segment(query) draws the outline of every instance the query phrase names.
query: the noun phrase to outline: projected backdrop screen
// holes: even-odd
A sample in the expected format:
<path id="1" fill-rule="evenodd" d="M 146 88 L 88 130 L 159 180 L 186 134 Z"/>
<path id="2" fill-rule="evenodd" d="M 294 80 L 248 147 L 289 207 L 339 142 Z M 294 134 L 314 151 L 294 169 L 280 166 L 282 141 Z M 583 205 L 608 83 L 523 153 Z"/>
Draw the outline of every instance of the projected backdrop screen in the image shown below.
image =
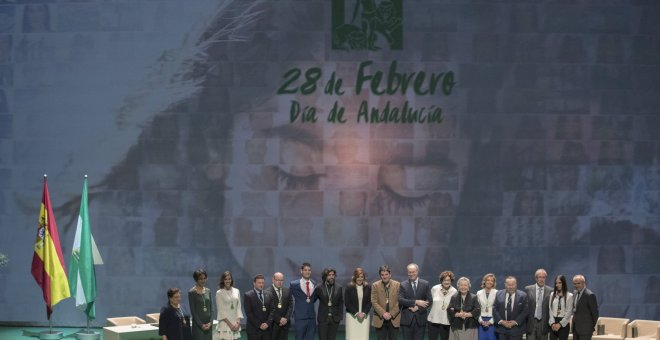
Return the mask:
<path id="1" fill-rule="evenodd" d="M 584 273 L 601 306 L 601 316 L 660 319 L 660 175 L 658 145 L 660 90 L 658 5 L 474 2 L 377 0 L 287 1 L 164 1 L 21 1 L 0 3 L 0 225 L 0 251 L 8 260 L 0 269 L 0 321 L 46 322 L 41 292 L 29 273 L 44 172 L 49 174 L 49 186 L 67 264 L 70 256 L 84 174 L 89 174 L 91 228 L 105 263 L 98 268 L 97 325 L 109 317 L 157 312 L 166 301 L 165 290 L 172 286 L 190 289 L 195 268 L 206 268 L 213 289 L 223 271 L 231 270 L 241 291 L 251 287 L 252 275 L 284 271 L 287 281 L 297 278 L 301 262 L 311 262 L 317 279 L 324 266 L 336 267 L 340 282 L 347 282 L 355 266 L 364 267 L 371 282 L 377 278 L 377 266 L 389 264 L 396 279 L 403 279 L 408 262 L 419 263 L 422 277 L 436 284 L 439 272 L 448 269 L 472 279 L 474 291 L 484 273 L 495 272 L 501 289 L 505 274 L 518 276 L 519 287 L 533 282 L 534 271 L 543 266 L 550 275 Z M 81 325 L 85 319 L 69 299 L 56 306 L 53 318 L 58 324 Z"/>

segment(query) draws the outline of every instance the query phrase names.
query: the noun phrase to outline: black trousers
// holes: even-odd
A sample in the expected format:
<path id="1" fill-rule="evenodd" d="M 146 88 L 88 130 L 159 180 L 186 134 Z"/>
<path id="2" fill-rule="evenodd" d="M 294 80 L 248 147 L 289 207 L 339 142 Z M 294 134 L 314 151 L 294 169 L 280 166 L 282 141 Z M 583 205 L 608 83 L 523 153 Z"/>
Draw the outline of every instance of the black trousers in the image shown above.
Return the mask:
<path id="1" fill-rule="evenodd" d="M 279 326 L 279 324 L 273 324 L 271 339 L 272 340 L 287 340 L 289 331 L 290 325 L 288 322 L 285 326 Z"/>
<path id="2" fill-rule="evenodd" d="M 428 322 L 428 326 L 429 340 L 437 340 L 439 336 L 441 340 L 449 340 L 450 325 L 446 325 Z"/>
<path id="3" fill-rule="evenodd" d="M 380 328 L 375 328 L 375 332 L 377 337 L 377 340 L 397 340 L 397 338 L 398 328 L 394 327 L 391 321 L 389 320 L 384 320 L 383 322 L 383 326 Z"/>
<path id="4" fill-rule="evenodd" d="M 407 325 L 401 325 L 402 334 L 404 340 L 423 340 L 424 338 L 426 326 L 425 324 L 421 326 L 417 324 L 417 315 L 412 320 L 411 324 L 406 326 Z"/>
<path id="5" fill-rule="evenodd" d="M 270 328 L 264 331 L 260 329 L 255 329 L 252 327 L 247 327 L 246 331 L 248 340 L 270 340 L 271 334 Z"/>
<path id="6" fill-rule="evenodd" d="M 335 340 L 339 326 L 339 322 L 335 322 L 330 316 L 325 321 L 318 324 L 318 332 L 320 340 Z"/>

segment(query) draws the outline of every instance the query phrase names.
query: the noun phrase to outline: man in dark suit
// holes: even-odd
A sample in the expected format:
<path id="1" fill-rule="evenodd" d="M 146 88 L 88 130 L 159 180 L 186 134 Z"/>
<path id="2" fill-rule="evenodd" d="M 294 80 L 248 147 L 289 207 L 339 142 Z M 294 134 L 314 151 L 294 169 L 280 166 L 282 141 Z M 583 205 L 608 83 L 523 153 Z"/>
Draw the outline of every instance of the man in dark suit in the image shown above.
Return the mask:
<path id="1" fill-rule="evenodd" d="M 493 318 L 496 325 L 496 330 L 499 340 L 521 340 L 523 334 L 526 330 L 526 323 L 529 313 L 529 306 L 527 294 L 521 290 L 517 290 L 517 281 L 515 277 L 510 276 L 505 279 L 505 290 L 501 290 L 497 292 L 494 306 L 493 307 Z"/>
<path id="2" fill-rule="evenodd" d="M 301 267 L 301 279 L 293 280 L 290 284 L 290 290 L 294 300 L 295 340 L 314 340 L 314 334 L 316 330 L 316 314 L 313 301 L 311 300 L 313 292 L 315 288 L 315 284 L 311 279 L 311 264 L 307 263 L 303 263 Z"/>
<path id="3" fill-rule="evenodd" d="M 272 297 L 263 290 L 265 283 L 265 279 L 263 275 L 259 274 L 254 277 L 253 283 L 254 288 L 244 294 L 244 306 L 247 319 L 247 332 L 248 340 L 270 340 L 272 320 L 273 316 L 272 311 Z"/>
<path id="4" fill-rule="evenodd" d="M 336 270 L 332 268 L 325 268 L 322 273 L 322 283 L 315 288 L 313 295 L 313 301 L 319 300 L 318 314 L 317 318 L 318 322 L 319 340 L 335 340 L 340 322 L 343 316 L 343 291 L 342 286 L 335 282 L 336 276 Z"/>
<path id="5" fill-rule="evenodd" d="M 591 340 L 599 315 L 597 299 L 594 293 L 586 288 L 586 278 L 582 275 L 578 274 L 573 277 L 573 282 L 575 289 L 573 296 L 574 308 L 573 313 L 572 326 L 573 336 L 574 340 Z"/>
<path id="6" fill-rule="evenodd" d="M 547 277 L 547 272 L 543 269 L 538 269 L 535 273 L 535 279 L 536 283 L 525 287 L 525 291 L 528 296 L 529 308 L 529 316 L 527 322 L 527 335 L 526 339 L 531 340 L 546 340 L 549 332 L 549 299 L 552 289 L 545 284 Z"/>
<path id="7" fill-rule="evenodd" d="M 280 271 L 273 274 L 272 281 L 272 285 L 265 289 L 268 294 L 272 297 L 273 323 L 271 337 L 272 340 L 284 340 L 288 339 L 288 334 L 290 326 L 290 318 L 293 311 L 293 297 L 289 288 L 283 286 L 284 276 Z"/>
<path id="8" fill-rule="evenodd" d="M 399 295 L 399 304 L 402 311 L 401 313 L 400 328 L 402 332 L 404 340 L 423 340 L 427 321 L 427 314 L 432 302 L 432 297 L 429 282 L 418 277 L 419 272 L 419 268 L 417 264 L 412 263 L 407 266 L 408 280 L 402 282 L 400 286 Z"/>

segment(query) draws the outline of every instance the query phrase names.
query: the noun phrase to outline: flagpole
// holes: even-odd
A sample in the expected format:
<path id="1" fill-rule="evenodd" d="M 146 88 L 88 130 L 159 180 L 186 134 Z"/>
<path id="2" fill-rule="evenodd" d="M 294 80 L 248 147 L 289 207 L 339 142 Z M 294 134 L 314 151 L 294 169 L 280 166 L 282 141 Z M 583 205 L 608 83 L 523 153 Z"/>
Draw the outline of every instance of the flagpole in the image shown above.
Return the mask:
<path id="1" fill-rule="evenodd" d="M 81 196 L 81 208 L 77 226 L 69 269 L 71 270 L 69 277 L 69 281 L 77 282 L 77 284 L 71 285 L 71 295 L 76 297 L 76 307 L 85 306 L 86 327 L 76 333 L 76 339 L 81 340 L 96 340 L 100 339 L 100 333 L 95 331 L 90 328 L 91 322 L 95 317 L 95 311 L 94 300 L 96 296 L 96 285 L 94 269 L 94 252 L 98 252 L 89 228 L 89 218 L 87 204 L 87 181 L 88 177 L 85 173 L 83 183 L 83 192 Z M 79 295 L 84 295 L 85 299 L 81 305 L 78 299 Z M 90 300 L 89 292 L 93 292 Z"/>

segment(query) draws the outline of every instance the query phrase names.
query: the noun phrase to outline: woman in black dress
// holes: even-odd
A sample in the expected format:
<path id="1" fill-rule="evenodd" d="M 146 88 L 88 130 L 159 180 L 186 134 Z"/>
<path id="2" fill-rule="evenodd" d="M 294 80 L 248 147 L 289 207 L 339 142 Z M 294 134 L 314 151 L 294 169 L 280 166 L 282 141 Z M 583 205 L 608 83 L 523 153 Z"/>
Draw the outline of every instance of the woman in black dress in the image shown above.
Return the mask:
<path id="1" fill-rule="evenodd" d="M 180 303 L 181 301 L 181 294 L 179 288 L 169 288 L 167 292 L 168 300 L 168 304 L 161 309 L 159 321 L 159 335 L 161 335 L 163 340 L 191 340 L 190 317 L 184 313 Z"/>

